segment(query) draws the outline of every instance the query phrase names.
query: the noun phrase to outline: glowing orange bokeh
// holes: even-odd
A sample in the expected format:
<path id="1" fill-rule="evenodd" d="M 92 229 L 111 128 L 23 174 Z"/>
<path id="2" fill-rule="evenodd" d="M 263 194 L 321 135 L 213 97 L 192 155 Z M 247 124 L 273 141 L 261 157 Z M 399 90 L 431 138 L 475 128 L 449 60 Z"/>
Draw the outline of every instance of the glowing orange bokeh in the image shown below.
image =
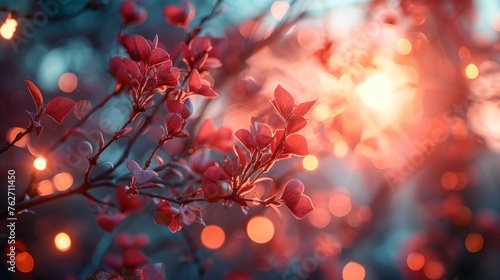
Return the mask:
<path id="1" fill-rule="evenodd" d="M 348 262 L 344 267 L 342 271 L 342 276 L 343 280 L 361 280 L 365 279 L 366 273 L 364 267 L 358 263 L 354 262 Z"/>
<path id="2" fill-rule="evenodd" d="M 225 234 L 223 230 L 223 229 L 218 226 L 214 225 L 209 225 L 202 230 L 201 235 L 201 241 L 202 243 L 206 248 L 214 250 L 219 248 L 224 244 L 225 240 Z"/>
<path id="3" fill-rule="evenodd" d="M 68 234 L 64 233 L 65 232 L 60 232 L 55 236 L 54 241 L 56 248 L 60 251 L 64 252 L 70 249 L 71 245 L 71 239 Z"/>
<path id="4" fill-rule="evenodd" d="M 260 216 L 251 218 L 247 225 L 247 233 L 250 239 L 256 243 L 263 244 L 269 242 L 274 236 L 275 231 L 274 226 L 268 218 Z"/>
<path id="5" fill-rule="evenodd" d="M 484 239 L 482 235 L 477 233 L 469 233 L 466 238 L 465 242 L 465 246 L 468 251 L 473 253 L 477 252 L 481 250 L 484 244 Z"/>
<path id="6" fill-rule="evenodd" d="M 445 271 L 443 264 L 438 261 L 431 261 L 427 263 L 426 263 L 424 267 L 424 272 L 426 276 L 430 279 L 437 279 L 441 278 L 444 275 Z"/>
<path id="7" fill-rule="evenodd" d="M 346 195 L 340 194 L 334 194 L 330 199 L 329 205 L 329 209 L 332 214 L 333 215 L 337 217 L 343 217 L 349 214 L 351 210 L 352 207 L 350 198 Z"/>
<path id="8" fill-rule="evenodd" d="M 16 255 L 16 266 L 19 271 L 25 273 L 31 272 L 33 270 L 34 266 L 34 260 L 32 256 L 32 255 L 27 252 L 22 252 Z"/>
<path id="9" fill-rule="evenodd" d="M 73 182 L 73 177 L 70 173 L 66 172 L 62 172 L 57 174 L 52 178 L 53 187 L 54 186 L 56 190 L 61 191 L 62 191 L 66 190 L 72 186 Z"/>
<path id="10" fill-rule="evenodd" d="M 33 165 L 35 168 L 36 169 L 41 171 L 46 169 L 47 165 L 47 160 L 43 157 L 38 157 L 34 160 Z"/>
<path id="11" fill-rule="evenodd" d="M 13 127 L 9 129 L 6 134 L 6 139 L 8 142 L 12 142 L 16 137 L 18 134 L 19 133 L 24 131 L 26 130 L 20 127 Z M 27 146 L 29 141 L 29 137 L 27 136 L 25 136 L 22 138 L 14 144 L 15 146 L 20 147 L 22 148 Z"/>
<path id="12" fill-rule="evenodd" d="M 415 271 L 419 270 L 423 268 L 425 264 L 425 258 L 422 254 L 418 253 L 409 253 L 407 257 L 407 265 L 410 269 Z"/>

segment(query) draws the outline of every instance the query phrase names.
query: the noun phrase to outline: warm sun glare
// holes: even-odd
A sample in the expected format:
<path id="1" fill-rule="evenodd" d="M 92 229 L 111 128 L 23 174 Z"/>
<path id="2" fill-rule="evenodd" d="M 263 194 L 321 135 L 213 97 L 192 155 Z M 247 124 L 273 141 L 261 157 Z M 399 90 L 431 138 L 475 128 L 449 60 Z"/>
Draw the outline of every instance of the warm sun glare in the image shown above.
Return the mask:
<path id="1" fill-rule="evenodd" d="M 392 87 L 391 83 L 386 77 L 379 75 L 375 75 L 370 77 L 364 82 L 359 85 L 357 89 L 357 92 L 363 102 L 369 107 L 378 111 L 381 111 L 387 108 L 390 104 L 393 98 Z"/>

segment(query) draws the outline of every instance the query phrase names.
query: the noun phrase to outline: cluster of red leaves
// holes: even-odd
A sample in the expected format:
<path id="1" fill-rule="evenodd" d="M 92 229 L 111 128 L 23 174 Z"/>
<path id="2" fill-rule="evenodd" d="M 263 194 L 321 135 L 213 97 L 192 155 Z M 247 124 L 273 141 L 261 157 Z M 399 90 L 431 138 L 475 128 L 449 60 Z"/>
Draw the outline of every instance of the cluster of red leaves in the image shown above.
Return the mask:
<path id="1" fill-rule="evenodd" d="M 232 144 L 230 130 L 223 127 L 217 130 L 212 120 L 206 120 L 202 125 L 194 141 L 195 152 L 191 155 L 189 163 L 190 168 L 197 176 L 201 177 L 201 185 L 189 190 L 183 197 L 189 199 L 179 201 L 179 207 L 174 207 L 170 202 L 159 199 L 156 203 L 155 221 L 159 224 L 168 226 L 172 233 L 194 222 L 204 224 L 200 208 L 189 204 L 193 201 L 220 202 L 227 208 L 236 203 L 246 212 L 251 205 L 256 203 L 271 207 L 279 212 L 278 207 L 286 205 L 295 217 L 301 219 L 314 209 L 309 197 L 304 194 L 304 186 L 301 181 L 295 179 L 287 182 L 281 195 L 276 194 L 262 200 L 258 198 L 255 189 L 258 183 L 273 180 L 264 176 L 276 162 L 293 156 L 306 156 L 309 152 L 306 139 L 297 133 L 308 123 L 304 116 L 312 107 L 315 101 L 296 104 L 292 95 L 279 85 L 274 92 L 275 97 L 271 102 L 283 121 L 284 126 L 274 129 L 263 123 L 254 122 L 250 130 L 241 129 L 234 133 L 241 145 Z M 209 149 L 215 149 L 227 153 L 233 150 L 232 156 L 228 156 L 219 164 L 212 160 Z"/>
<path id="2" fill-rule="evenodd" d="M 300 156 L 307 156 L 309 152 L 306 139 L 298 133 L 308 123 L 304 116 L 312 107 L 315 101 L 305 102 L 297 105 L 292 95 L 282 87 L 278 85 L 274 93 L 275 98 L 271 102 L 276 110 L 284 121 L 284 127 L 273 130 L 266 124 L 254 122 L 250 130 L 242 129 L 236 131 L 235 135 L 244 148 L 237 145 L 233 146 L 235 155 L 222 161 L 222 167 L 216 164 L 208 168 L 203 172 L 202 181 L 203 194 L 208 201 L 221 200 L 229 199 L 247 208 L 249 202 L 246 196 L 254 191 L 257 183 L 273 179 L 264 176 L 277 161 L 287 158 L 293 155 Z M 276 208 L 284 203 L 297 218 L 302 218 L 313 209 L 311 201 L 307 196 L 303 195 L 303 184 L 295 179 L 286 185 L 284 193 L 279 199 L 274 196 L 267 198 L 262 204 Z"/>
<path id="3" fill-rule="evenodd" d="M 37 137 L 42 133 L 42 128 L 41 117 L 46 114 L 59 124 L 61 124 L 63 120 L 68 114 L 71 110 L 75 104 L 75 102 L 67 98 L 63 97 L 56 97 L 48 102 L 46 106 L 42 106 L 44 105 L 43 97 L 40 90 L 35 84 L 28 80 L 25 80 L 29 92 L 34 102 L 37 109 L 37 112 L 26 111 L 30 118 L 30 125 L 28 129 L 34 130 Z"/>
<path id="4" fill-rule="evenodd" d="M 132 236 L 124 233 L 116 234 L 114 241 L 120 252 L 120 254 L 108 253 L 103 257 L 103 264 L 116 273 L 98 272 L 87 279 L 100 280 L 122 280 L 129 279 L 152 280 L 165 280 L 166 278 L 164 266 L 162 263 L 153 263 L 147 264 L 148 260 L 142 250 L 149 242 L 148 236 L 143 234 Z"/>

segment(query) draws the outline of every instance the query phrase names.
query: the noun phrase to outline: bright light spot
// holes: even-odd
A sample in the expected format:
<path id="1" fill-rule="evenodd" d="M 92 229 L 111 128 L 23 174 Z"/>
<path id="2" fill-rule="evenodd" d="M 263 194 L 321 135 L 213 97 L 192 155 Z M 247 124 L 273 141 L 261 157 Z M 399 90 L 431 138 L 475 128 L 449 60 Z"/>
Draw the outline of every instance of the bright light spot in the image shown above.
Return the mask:
<path id="1" fill-rule="evenodd" d="M 55 236 L 54 241 L 55 245 L 58 250 L 63 252 L 69 250 L 69 249 L 71 246 L 71 240 L 68 234 L 64 233 L 65 232 L 60 232 Z"/>
<path id="2" fill-rule="evenodd" d="M 34 260 L 32 256 L 27 252 L 22 252 L 16 255 L 16 266 L 18 270 L 24 273 L 27 273 L 32 271 L 34 267 Z"/>
<path id="3" fill-rule="evenodd" d="M 54 189 L 51 181 L 49 180 L 44 180 L 39 183 L 37 187 L 37 191 L 40 196 L 43 196 L 51 194 L 54 192 Z"/>
<path id="4" fill-rule="evenodd" d="M 9 40 L 12 38 L 16 30 L 16 28 L 18 24 L 16 20 L 9 17 L 6 20 L 2 25 L 0 28 L 0 35 L 6 39 Z"/>
<path id="5" fill-rule="evenodd" d="M 271 15 L 278 21 L 282 19 L 290 8 L 290 4 L 288 2 L 282 1 L 277 1 L 273 3 L 271 7 Z"/>
<path id="6" fill-rule="evenodd" d="M 456 225 L 461 226 L 465 226 L 469 224 L 471 222 L 472 218 L 472 214 L 471 210 L 467 207 L 464 206 L 459 208 L 452 218 Z"/>
<path id="7" fill-rule="evenodd" d="M 202 243 L 206 248 L 214 250 L 220 248 L 223 244 L 225 240 L 225 234 L 223 230 L 219 226 L 213 225 L 209 225 L 202 230 L 201 235 L 201 241 Z"/>
<path id="8" fill-rule="evenodd" d="M 365 277 L 365 270 L 363 266 L 355 262 L 348 262 L 344 267 L 342 271 L 342 276 L 343 280 L 363 280 Z"/>
<path id="9" fill-rule="evenodd" d="M 316 156 L 312 155 L 308 155 L 303 159 L 302 164 L 304 168 L 305 169 L 309 171 L 315 170 L 318 166 L 318 160 Z"/>
<path id="10" fill-rule="evenodd" d="M 430 279 L 437 279 L 441 278 L 444 274 L 445 270 L 444 265 L 437 261 L 430 261 L 425 265 L 424 272 L 426 276 Z"/>
<path id="11" fill-rule="evenodd" d="M 410 253 L 407 257 L 407 264 L 410 269 L 415 271 L 419 270 L 423 268 L 425 264 L 425 258 L 422 254 L 418 253 Z"/>
<path id="12" fill-rule="evenodd" d="M 45 158 L 43 157 L 38 157 L 34 160 L 33 165 L 36 169 L 41 171 L 46 169 L 47 165 L 47 162 Z"/>
<path id="13" fill-rule="evenodd" d="M 396 45 L 396 51 L 402 55 L 408 55 L 412 50 L 412 45 L 410 41 L 408 39 L 404 38 L 401 38 L 397 40 Z"/>
<path id="14" fill-rule="evenodd" d="M 471 233 L 467 235 L 465 242 L 465 246 L 468 251 L 473 253 L 477 252 L 481 250 L 484 244 L 484 240 L 481 234 L 475 233 Z"/>
<path id="15" fill-rule="evenodd" d="M 324 121 L 328 119 L 330 115 L 331 109 L 327 104 L 321 103 L 314 107 L 313 111 L 312 112 L 312 116 L 316 121 L 320 122 Z"/>
<path id="16" fill-rule="evenodd" d="M 275 231 L 274 226 L 268 218 L 259 216 L 253 218 L 248 222 L 247 227 L 247 233 L 250 239 L 256 243 L 263 244 L 269 242 L 273 238 Z"/>
<path id="17" fill-rule="evenodd" d="M 308 215 L 308 218 L 310 222 L 314 227 L 319 228 L 323 228 L 327 226 L 330 222 L 331 218 L 331 215 L 326 209 L 317 207 Z"/>
<path id="18" fill-rule="evenodd" d="M 370 77 L 364 82 L 358 85 L 357 92 L 361 99 L 367 106 L 376 110 L 381 111 L 387 108 L 390 104 L 393 98 L 392 87 L 391 83 L 388 79 L 383 76 L 379 75 L 375 75 Z"/>
<path id="19" fill-rule="evenodd" d="M 347 154 L 349 150 L 349 148 L 348 144 L 345 140 L 341 139 L 335 142 L 333 150 L 334 155 L 339 158 L 344 158 Z"/>
<path id="20" fill-rule="evenodd" d="M 352 207 L 350 199 L 347 195 L 341 194 L 336 194 L 331 197 L 331 198 L 329 202 L 329 209 L 332 214 L 337 217 L 343 217 L 350 213 Z"/>
<path id="21" fill-rule="evenodd" d="M 441 183 L 444 189 L 448 190 L 452 190 L 457 187 L 458 181 L 458 177 L 456 173 L 448 171 L 443 174 L 441 178 Z"/>
<path id="22" fill-rule="evenodd" d="M 9 129 L 6 134 L 6 138 L 8 142 L 12 142 L 20 132 L 24 132 L 22 131 L 26 130 L 20 127 L 13 127 Z M 18 147 L 26 147 L 27 143 L 28 145 L 29 137 L 25 136 L 26 137 L 21 138 L 21 140 L 17 141 L 14 145 Z"/>
<path id="23" fill-rule="evenodd" d="M 475 64 L 468 64 L 465 70 L 466 77 L 470 79 L 474 79 L 478 77 L 479 73 L 479 69 L 478 68 Z"/>
<path id="24" fill-rule="evenodd" d="M 58 81 L 58 85 L 61 91 L 68 93 L 69 93 L 73 92 L 76 88 L 78 84 L 78 80 L 76 75 L 68 72 L 61 75 Z"/>
<path id="25" fill-rule="evenodd" d="M 52 179 L 52 182 L 56 190 L 61 191 L 62 191 L 66 190 L 72 186 L 73 182 L 73 177 L 70 173 L 66 172 L 56 174 Z"/>

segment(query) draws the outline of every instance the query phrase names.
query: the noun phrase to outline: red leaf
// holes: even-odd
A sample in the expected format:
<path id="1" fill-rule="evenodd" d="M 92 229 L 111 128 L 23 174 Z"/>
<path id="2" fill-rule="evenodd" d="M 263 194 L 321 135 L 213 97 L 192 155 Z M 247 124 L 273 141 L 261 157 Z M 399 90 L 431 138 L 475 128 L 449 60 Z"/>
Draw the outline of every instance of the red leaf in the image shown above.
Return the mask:
<path id="1" fill-rule="evenodd" d="M 41 93 L 37 86 L 35 84 L 28 80 L 25 80 L 25 82 L 31 95 L 34 102 L 39 111 L 43 103 L 43 98 Z"/>
<path id="2" fill-rule="evenodd" d="M 147 234 L 141 233 L 142 234 L 137 234 L 133 239 L 133 244 L 134 248 L 141 248 L 145 246 L 149 243 L 149 238 Z"/>
<path id="3" fill-rule="evenodd" d="M 194 69 L 191 74 L 189 82 L 189 91 L 193 91 L 193 92 L 197 91 L 201 88 L 202 84 L 202 81 L 199 72 L 195 69 Z"/>
<path id="4" fill-rule="evenodd" d="M 168 113 L 166 117 L 165 126 L 166 126 L 166 130 L 169 135 L 174 135 L 185 127 L 186 123 L 186 122 L 179 113 Z"/>
<path id="5" fill-rule="evenodd" d="M 132 212 L 140 210 L 142 205 L 142 200 L 141 198 L 136 196 L 128 197 L 126 191 L 127 190 L 123 187 L 117 187 L 117 190 L 116 195 L 118 203 L 120 206 L 120 210 L 123 212 Z"/>
<path id="6" fill-rule="evenodd" d="M 288 181 L 286 185 L 282 195 L 281 198 L 285 200 L 285 201 L 290 198 L 295 196 L 302 195 L 305 189 L 304 185 L 300 180 L 296 179 L 291 179 L 293 180 Z"/>
<path id="7" fill-rule="evenodd" d="M 73 109 L 73 112 L 76 118 L 80 120 L 86 116 L 91 110 L 92 108 L 91 102 L 88 100 L 80 100 L 80 101 L 76 103 Z"/>
<path id="8" fill-rule="evenodd" d="M 253 128 L 254 133 L 255 137 L 255 141 L 259 149 L 262 149 L 266 147 L 273 139 L 272 132 L 270 128 L 266 125 L 261 123 L 255 122 Z"/>
<path id="9" fill-rule="evenodd" d="M 156 48 L 151 52 L 150 59 L 150 65 L 153 66 L 163 63 L 164 63 L 171 59 L 170 58 L 169 54 L 164 50 L 160 48 Z"/>
<path id="10" fill-rule="evenodd" d="M 132 160 L 128 160 L 126 163 L 126 167 L 135 178 L 139 184 L 141 184 L 157 176 L 159 175 L 154 171 L 152 170 L 143 170 L 136 162 Z"/>
<path id="11" fill-rule="evenodd" d="M 248 151 L 252 151 L 256 148 L 256 144 L 254 139 L 252 135 L 248 130 L 244 129 L 241 129 L 235 132 L 236 139 L 237 138 L 243 145 Z"/>
<path id="12" fill-rule="evenodd" d="M 143 266 L 140 272 L 140 280 L 166 280 L 165 269 L 163 264 L 161 263 L 154 263 L 152 264 L 147 264 Z"/>
<path id="13" fill-rule="evenodd" d="M 124 251 L 130 248 L 132 248 L 133 244 L 133 239 L 129 234 L 125 233 L 119 233 L 115 236 L 115 240 L 114 240 L 116 245 L 120 250 Z"/>
<path id="14" fill-rule="evenodd" d="M 292 114 L 288 120 L 287 119 L 287 123 L 286 130 L 288 134 L 291 134 L 297 132 L 303 128 L 307 125 L 307 120 L 301 115 L 296 114 Z"/>
<path id="15" fill-rule="evenodd" d="M 166 101 L 166 105 L 168 109 L 169 112 L 173 113 L 177 113 L 181 114 L 182 118 L 187 119 L 191 115 L 193 111 L 193 107 L 192 103 L 190 99 L 186 99 L 184 103 L 182 103 L 177 100 L 168 100 Z"/>
<path id="16" fill-rule="evenodd" d="M 96 220 L 99 226 L 106 231 L 110 233 L 111 233 L 116 226 L 122 221 L 126 218 L 126 215 L 122 213 L 110 214 L 101 213 L 97 215 Z"/>
<path id="17" fill-rule="evenodd" d="M 209 151 L 205 151 L 199 150 L 192 155 L 191 154 L 190 161 L 190 167 L 196 172 L 200 174 L 203 174 L 210 166 L 214 165 L 215 162 L 211 159 Z"/>
<path id="18" fill-rule="evenodd" d="M 287 119 L 292 112 L 293 109 L 295 105 L 295 102 L 293 96 L 280 85 L 278 85 L 274 92 L 274 97 L 275 97 L 273 105 L 274 105 L 277 110 L 284 119 Z"/>
<path id="19" fill-rule="evenodd" d="M 238 157 L 234 157 L 230 159 L 225 163 L 223 168 L 225 173 L 229 176 L 231 177 L 239 175 L 242 171 L 243 169 L 241 165 L 240 164 Z"/>
<path id="20" fill-rule="evenodd" d="M 75 104 L 75 102 L 67 98 L 63 97 L 57 97 L 53 99 L 47 104 L 45 111 L 45 114 L 50 116 L 52 118 L 59 124 L 60 124 L 70 111 L 73 107 Z"/>
<path id="21" fill-rule="evenodd" d="M 215 132 L 215 125 L 212 119 L 208 118 L 204 120 L 199 129 L 195 140 L 193 145 L 196 149 L 197 146 L 202 144 L 206 144 L 211 137 Z"/>
<path id="22" fill-rule="evenodd" d="M 304 218 L 307 214 L 314 210 L 311 199 L 306 195 L 299 195 L 301 196 L 296 196 L 289 199 L 285 201 L 285 205 L 289 208 L 292 213 L 296 218 L 300 219 Z"/>
<path id="23" fill-rule="evenodd" d="M 309 101 L 298 104 L 293 110 L 293 114 L 296 114 L 304 116 L 313 106 L 315 104 L 316 100 L 311 100 L 313 101 Z"/>
<path id="24" fill-rule="evenodd" d="M 302 135 L 298 134 L 292 134 L 288 136 L 287 137 L 285 141 L 283 153 L 286 154 L 293 154 L 299 156 L 305 156 L 309 154 L 310 153 L 308 149 L 307 141 Z"/>
<path id="25" fill-rule="evenodd" d="M 217 166 L 211 166 L 203 173 L 204 175 L 205 176 L 210 179 L 216 181 L 220 181 L 225 180 L 229 178 L 224 172 L 224 171 L 221 167 Z"/>
<path id="26" fill-rule="evenodd" d="M 122 20 L 124 24 L 139 24 L 143 22 L 146 18 L 147 14 L 147 12 L 144 8 L 140 7 L 138 7 L 136 3 L 134 1 L 126 0 L 120 5 L 120 13 Z"/>
<path id="27" fill-rule="evenodd" d="M 149 60 L 151 53 L 151 47 L 149 43 L 143 37 L 139 35 L 134 35 L 134 39 L 136 47 L 142 62 L 147 63 Z"/>
<path id="28" fill-rule="evenodd" d="M 137 249 L 130 249 L 132 250 L 127 250 L 124 255 L 124 261 L 123 265 L 128 268 L 135 268 L 148 262 L 148 260 L 146 256 L 145 256 L 143 252 Z"/>
<path id="29" fill-rule="evenodd" d="M 209 98 L 214 98 L 218 97 L 218 95 L 212 87 L 206 81 L 202 80 L 202 84 L 200 88 L 196 92 L 196 94 Z"/>
<path id="30" fill-rule="evenodd" d="M 247 159 L 246 154 L 242 148 L 240 146 L 234 145 L 234 150 L 239 159 L 240 163 L 241 166 L 244 167 L 247 165 Z"/>

